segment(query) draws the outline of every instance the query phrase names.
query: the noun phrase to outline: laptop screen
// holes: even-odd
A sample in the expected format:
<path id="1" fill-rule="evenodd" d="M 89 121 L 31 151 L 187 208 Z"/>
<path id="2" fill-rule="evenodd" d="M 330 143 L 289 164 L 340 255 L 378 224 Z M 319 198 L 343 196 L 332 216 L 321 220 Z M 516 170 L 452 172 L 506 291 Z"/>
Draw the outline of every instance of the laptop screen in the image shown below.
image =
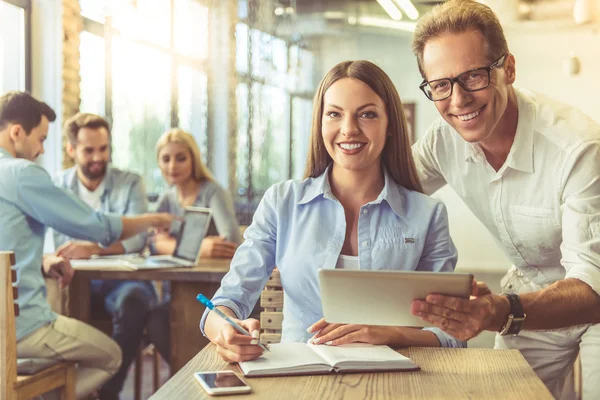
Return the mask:
<path id="1" fill-rule="evenodd" d="M 197 210 L 186 209 L 185 211 L 183 224 L 179 234 L 177 247 L 174 253 L 175 257 L 183 258 L 188 260 L 195 261 L 197 257 L 202 241 L 205 236 L 212 219 L 211 214 L 209 210 Z"/>

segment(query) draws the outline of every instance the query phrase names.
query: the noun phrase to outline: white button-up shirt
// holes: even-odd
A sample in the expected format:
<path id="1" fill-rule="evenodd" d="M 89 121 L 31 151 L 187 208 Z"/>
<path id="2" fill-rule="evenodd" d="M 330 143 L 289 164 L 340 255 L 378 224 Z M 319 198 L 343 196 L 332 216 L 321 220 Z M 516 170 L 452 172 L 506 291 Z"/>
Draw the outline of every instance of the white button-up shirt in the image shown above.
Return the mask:
<path id="1" fill-rule="evenodd" d="M 566 277 L 583 280 L 600 295 L 600 125 L 579 111 L 539 94 L 523 90 L 517 90 L 519 116 L 516 135 L 509 154 L 503 166 L 497 172 L 491 167 L 479 145 L 466 142 L 458 133 L 441 118 L 430 129 L 426 135 L 413 146 L 413 152 L 425 193 L 432 193 L 446 184 L 451 186 L 476 216 L 490 231 L 513 264 L 533 281 L 542 287 Z"/>

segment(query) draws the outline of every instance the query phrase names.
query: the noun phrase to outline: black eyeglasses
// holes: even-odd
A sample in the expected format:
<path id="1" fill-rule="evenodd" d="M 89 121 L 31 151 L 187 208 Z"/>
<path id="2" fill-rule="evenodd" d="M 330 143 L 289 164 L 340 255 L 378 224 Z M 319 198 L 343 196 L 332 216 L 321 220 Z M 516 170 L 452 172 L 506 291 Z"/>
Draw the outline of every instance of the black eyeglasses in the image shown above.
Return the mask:
<path id="1" fill-rule="evenodd" d="M 429 81 L 423 81 L 419 87 L 430 100 L 435 101 L 439 101 L 447 99 L 452 95 L 455 81 L 465 90 L 471 92 L 479 91 L 488 87 L 490 82 L 490 74 L 492 69 L 502 67 L 507 55 L 506 53 L 489 66 L 475 69 L 467 71 L 453 78 L 447 78 Z"/>

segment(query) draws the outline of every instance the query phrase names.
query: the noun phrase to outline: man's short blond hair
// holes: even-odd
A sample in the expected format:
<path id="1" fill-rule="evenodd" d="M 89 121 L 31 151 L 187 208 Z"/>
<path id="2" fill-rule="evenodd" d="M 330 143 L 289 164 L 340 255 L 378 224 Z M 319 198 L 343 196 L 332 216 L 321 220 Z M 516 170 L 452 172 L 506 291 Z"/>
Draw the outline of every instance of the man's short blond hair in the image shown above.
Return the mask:
<path id="1" fill-rule="evenodd" d="M 423 53 L 427 42 L 446 34 L 456 34 L 471 31 L 479 31 L 486 40 L 488 62 L 494 61 L 510 51 L 501 25 L 495 13 L 487 6 L 472 0 L 451 0 L 435 7 L 421 18 L 414 33 L 412 47 L 417 59 L 420 72 L 423 78 L 427 80 L 423 66 Z"/>

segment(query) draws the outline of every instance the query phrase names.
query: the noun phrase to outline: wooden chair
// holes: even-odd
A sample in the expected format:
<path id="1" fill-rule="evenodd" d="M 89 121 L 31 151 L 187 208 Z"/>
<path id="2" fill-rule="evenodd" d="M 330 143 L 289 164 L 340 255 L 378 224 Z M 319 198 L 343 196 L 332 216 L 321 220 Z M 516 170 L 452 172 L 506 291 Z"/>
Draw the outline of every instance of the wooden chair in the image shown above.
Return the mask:
<path id="1" fill-rule="evenodd" d="M 283 316 L 283 292 L 281 284 L 279 270 L 275 268 L 266 285 L 261 294 L 260 303 L 264 310 L 260 315 L 261 331 L 260 340 L 265 343 L 279 343 L 281 340 L 281 336 Z"/>
<path id="2" fill-rule="evenodd" d="M 19 315 L 19 308 L 15 301 L 18 296 L 17 287 L 12 285 L 16 280 L 16 271 L 11 268 L 15 262 L 14 253 L 2 251 L 0 255 L 0 325 L 2 333 L 0 337 L 0 400 L 13 400 L 30 399 L 55 389 L 62 388 L 62 400 L 75 400 L 75 369 L 74 364 L 70 363 L 59 362 L 49 367 L 30 375 L 17 375 L 17 347 L 15 317 Z"/>
<path id="3" fill-rule="evenodd" d="M 134 400 L 142 400 L 142 389 L 143 367 L 143 360 L 146 355 L 152 357 L 153 369 L 152 379 L 153 389 L 152 393 L 156 392 L 161 387 L 160 376 L 160 372 L 161 358 L 160 354 L 153 344 L 151 344 L 145 347 L 142 345 L 136 357 L 134 369 Z"/>
<path id="4" fill-rule="evenodd" d="M 143 361 L 144 357 L 148 356 L 152 357 L 152 377 L 153 389 L 152 393 L 156 392 L 161 387 L 160 376 L 161 355 L 152 343 L 146 346 L 142 345 L 136 357 L 134 367 L 134 400 L 141 400 L 142 396 Z M 153 281 L 154 285 L 157 291 L 159 301 L 163 299 L 162 282 L 160 281 Z"/>

